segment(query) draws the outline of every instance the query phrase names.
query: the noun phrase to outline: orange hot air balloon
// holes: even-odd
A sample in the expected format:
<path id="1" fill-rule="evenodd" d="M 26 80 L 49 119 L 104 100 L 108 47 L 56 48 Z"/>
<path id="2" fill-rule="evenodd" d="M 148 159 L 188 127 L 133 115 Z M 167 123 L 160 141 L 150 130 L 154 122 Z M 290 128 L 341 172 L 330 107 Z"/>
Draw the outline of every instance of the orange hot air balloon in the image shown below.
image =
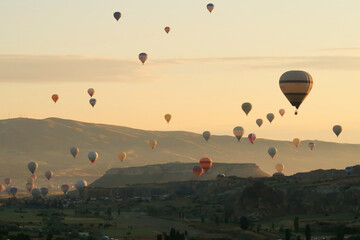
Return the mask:
<path id="1" fill-rule="evenodd" d="M 118 157 L 121 162 L 123 162 L 126 158 L 127 154 L 124 152 L 122 152 L 118 154 Z"/>
<path id="2" fill-rule="evenodd" d="M 201 159 L 200 162 L 200 166 L 205 172 L 206 173 L 207 173 L 212 165 L 212 160 L 209 158 L 205 157 Z"/>
<path id="3" fill-rule="evenodd" d="M 280 109 L 279 112 L 281 116 L 284 116 L 285 112 L 285 109 Z"/>
<path id="4" fill-rule="evenodd" d="M 0 193 L 4 191 L 6 189 L 4 185 L 2 184 L 0 184 Z"/>
<path id="5" fill-rule="evenodd" d="M 88 93 L 90 96 L 91 97 L 94 95 L 95 91 L 93 88 L 89 88 L 88 91 Z"/>
<path id="6" fill-rule="evenodd" d="M 170 26 L 169 28 L 168 26 L 164 28 L 165 32 L 168 34 L 170 30 Z"/>
<path id="7" fill-rule="evenodd" d="M 166 114 L 164 117 L 167 123 L 169 123 L 172 117 L 171 114 Z"/>
<path id="8" fill-rule="evenodd" d="M 154 149 L 155 149 L 155 148 L 157 145 L 157 141 L 155 140 L 150 140 L 148 143 L 151 148 Z"/>
<path id="9" fill-rule="evenodd" d="M 26 189 L 30 192 L 33 190 L 34 186 L 35 185 L 31 183 L 27 183 L 26 185 Z"/>
<path id="10" fill-rule="evenodd" d="M 59 98 L 58 94 L 53 94 L 52 96 L 52 100 L 56 103 L 57 102 Z"/>
<path id="11" fill-rule="evenodd" d="M 34 174 L 33 173 L 30 177 L 34 180 L 34 183 L 37 179 L 37 176 Z"/>
<path id="12" fill-rule="evenodd" d="M 193 171 L 194 174 L 198 177 L 200 177 L 203 173 L 204 172 L 203 168 L 202 168 L 198 166 L 194 166 Z"/>

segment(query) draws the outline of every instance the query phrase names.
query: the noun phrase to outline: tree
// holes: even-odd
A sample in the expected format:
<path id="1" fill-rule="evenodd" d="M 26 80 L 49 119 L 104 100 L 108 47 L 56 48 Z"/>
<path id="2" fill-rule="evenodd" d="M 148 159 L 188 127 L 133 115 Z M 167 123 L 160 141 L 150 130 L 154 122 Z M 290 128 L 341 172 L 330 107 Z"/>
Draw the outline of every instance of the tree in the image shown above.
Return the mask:
<path id="1" fill-rule="evenodd" d="M 249 221 L 247 217 L 243 216 L 240 218 L 240 226 L 243 230 L 247 230 L 249 227 Z"/>
<path id="2" fill-rule="evenodd" d="M 50 231 L 47 235 L 46 240 L 52 240 L 53 239 L 53 235 Z"/>
<path id="3" fill-rule="evenodd" d="M 306 240 L 311 240 L 311 229 L 309 224 L 306 224 L 305 230 L 305 234 Z"/>
<path id="4" fill-rule="evenodd" d="M 297 215 L 294 219 L 294 232 L 296 232 L 296 234 L 299 230 L 299 218 Z"/>
<path id="5" fill-rule="evenodd" d="M 290 229 L 286 229 L 285 232 L 285 240 L 290 240 L 291 238 L 291 234 Z"/>
<path id="6" fill-rule="evenodd" d="M 162 235 L 158 234 L 157 236 L 157 240 L 162 240 Z"/>
<path id="7" fill-rule="evenodd" d="M 336 233 L 337 235 L 336 240 L 344 240 L 344 235 L 345 235 L 344 231 L 344 227 L 343 226 L 339 226 L 337 229 Z"/>

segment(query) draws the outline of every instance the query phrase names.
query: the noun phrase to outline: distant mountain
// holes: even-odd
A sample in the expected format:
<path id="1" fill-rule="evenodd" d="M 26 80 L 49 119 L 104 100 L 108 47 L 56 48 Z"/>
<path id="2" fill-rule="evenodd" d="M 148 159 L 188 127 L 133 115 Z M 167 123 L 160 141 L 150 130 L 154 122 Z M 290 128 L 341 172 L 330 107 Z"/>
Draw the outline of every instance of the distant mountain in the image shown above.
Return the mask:
<path id="1" fill-rule="evenodd" d="M 147 131 L 117 126 L 89 123 L 53 118 L 41 120 L 19 118 L 0 121 L 0 179 L 7 177 L 14 177 L 14 185 L 24 189 L 26 179 L 30 174 L 27 168 L 27 162 L 36 161 L 40 165 L 37 171 L 38 179 L 38 185 L 59 185 L 65 183 L 72 184 L 82 177 L 90 183 L 105 174 L 109 169 L 141 166 L 174 162 L 192 163 L 191 166 L 197 164 L 200 158 L 207 156 L 212 158 L 215 163 L 254 163 L 267 173 L 272 174 L 276 163 L 282 162 L 285 166 L 284 174 L 289 175 L 321 168 L 335 168 L 342 169 L 347 166 L 357 164 L 360 153 L 360 145 L 352 144 L 343 144 L 315 141 L 316 146 L 312 152 L 307 146 L 308 141 L 303 141 L 297 149 L 290 141 L 278 141 L 259 139 L 252 145 L 246 138 L 239 142 L 232 136 L 214 136 L 207 142 L 198 134 L 181 131 Z M 100 154 L 98 160 L 92 165 L 87 158 L 88 151 L 96 151 Z M 273 146 L 278 149 L 278 153 L 273 160 L 268 156 L 267 149 Z M 72 146 L 80 147 L 80 153 L 75 159 L 70 155 L 69 151 Z M 55 172 L 55 176 L 49 181 L 45 180 L 44 172 L 49 169 Z M 147 141 L 155 138 L 159 144 L 154 151 L 149 147 Z M 127 159 L 122 163 L 117 158 L 118 153 L 123 151 L 128 153 Z"/>
<path id="2" fill-rule="evenodd" d="M 185 181 L 198 179 L 191 171 L 194 165 L 193 163 L 169 163 L 167 164 L 163 164 L 149 165 L 140 167 L 122 168 L 117 168 L 111 169 L 103 176 L 90 185 L 93 187 L 115 187 L 134 184 L 155 183 L 160 183 L 174 181 Z M 255 164 L 239 164 L 215 163 L 207 173 L 203 173 L 200 178 L 202 180 L 215 180 L 218 174 L 222 173 L 228 176 L 235 176 L 244 178 L 253 177 L 255 178 L 260 177 L 266 177 L 269 175 L 260 170 L 260 168 Z"/>
<path id="3" fill-rule="evenodd" d="M 343 178 L 347 176 L 345 170 L 329 169 L 328 170 L 318 169 L 319 170 L 315 170 L 308 172 L 303 172 L 294 174 L 293 177 L 297 178 L 306 179 L 315 179 L 328 178 L 326 179 L 335 178 Z M 360 165 L 355 165 L 357 166 L 353 166 L 353 170 L 350 176 L 355 177 L 360 177 Z"/>

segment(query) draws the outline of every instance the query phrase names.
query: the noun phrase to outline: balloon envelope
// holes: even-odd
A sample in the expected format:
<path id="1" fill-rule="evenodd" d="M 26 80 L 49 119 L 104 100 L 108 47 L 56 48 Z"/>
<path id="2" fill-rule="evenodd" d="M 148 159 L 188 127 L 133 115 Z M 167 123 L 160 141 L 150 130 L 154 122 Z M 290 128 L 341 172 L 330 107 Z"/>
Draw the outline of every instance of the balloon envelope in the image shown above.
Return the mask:
<path id="1" fill-rule="evenodd" d="M 274 121 L 275 115 L 272 113 L 268 113 L 267 116 L 268 121 L 271 123 L 272 123 L 273 119 Z"/>
<path id="2" fill-rule="evenodd" d="M 246 113 L 247 116 L 252 109 L 252 107 L 251 103 L 245 102 L 247 103 L 243 103 L 242 106 L 243 111 Z"/>
<path id="3" fill-rule="evenodd" d="M 156 149 L 155 148 L 157 145 L 157 141 L 155 140 L 151 140 L 149 141 L 149 145 L 152 149 Z"/>
<path id="4" fill-rule="evenodd" d="M 123 162 L 126 158 L 127 154 L 124 152 L 122 152 L 118 154 L 118 157 L 121 162 Z"/>
<path id="5" fill-rule="evenodd" d="M 12 183 L 12 179 L 10 178 L 5 178 L 4 181 L 6 185 L 10 185 Z"/>
<path id="6" fill-rule="evenodd" d="M 315 146 L 315 144 L 316 143 L 310 142 L 309 141 L 308 146 L 312 151 Z"/>
<path id="7" fill-rule="evenodd" d="M 84 190 L 87 186 L 87 182 L 84 180 L 79 180 L 75 185 L 76 189 L 79 190 Z"/>
<path id="8" fill-rule="evenodd" d="M 169 123 L 172 117 L 171 114 L 166 114 L 164 117 L 167 123 Z"/>
<path id="9" fill-rule="evenodd" d="M 88 91 L 87 91 L 91 98 L 93 95 L 94 95 L 95 91 L 93 88 L 89 88 Z"/>
<path id="10" fill-rule="evenodd" d="M 40 189 L 40 191 L 41 195 L 45 198 L 48 194 L 49 191 L 48 188 L 44 187 Z"/>
<path id="11" fill-rule="evenodd" d="M 210 3 L 208 5 L 207 3 L 207 8 L 210 13 L 212 12 L 214 8 L 214 4 Z"/>
<path id="12" fill-rule="evenodd" d="M 204 131 L 202 135 L 203 135 L 203 138 L 207 141 L 210 139 L 211 135 L 210 131 Z"/>
<path id="13" fill-rule="evenodd" d="M 11 189 L 12 187 L 11 186 L 7 186 L 6 188 L 6 192 L 10 195 L 11 193 Z"/>
<path id="14" fill-rule="evenodd" d="M 256 135 L 253 133 L 249 134 L 248 137 L 249 141 L 253 144 L 254 143 L 256 139 Z"/>
<path id="15" fill-rule="evenodd" d="M 275 147 L 270 147 L 268 150 L 269 155 L 273 158 L 274 158 L 275 154 L 276 156 L 277 150 Z"/>
<path id="16" fill-rule="evenodd" d="M 345 168 L 345 172 L 347 175 L 351 175 L 353 171 L 353 167 L 349 166 L 351 167 L 347 167 Z"/>
<path id="17" fill-rule="evenodd" d="M 295 138 L 294 140 L 293 138 L 293 144 L 297 147 L 300 145 L 301 141 L 299 138 Z"/>
<path id="18" fill-rule="evenodd" d="M 121 17 L 121 13 L 119 12 L 114 12 L 113 17 L 114 15 L 114 18 L 118 21 Z"/>
<path id="19" fill-rule="evenodd" d="M 234 128 L 233 131 L 234 134 L 238 141 L 240 141 L 244 133 L 244 129 L 240 126 L 238 126 Z"/>
<path id="20" fill-rule="evenodd" d="M 6 188 L 5 187 L 3 184 L 0 184 L 0 193 L 4 191 L 5 191 Z"/>
<path id="21" fill-rule="evenodd" d="M 97 101 L 95 98 L 91 98 L 89 101 L 90 105 L 93 107 L 94 107 Z"/>
<path id="22" fill-rule="evenodd" d="M 257 118 L 256 123 L 260 128 L 262 126 L 263 122 L 263 120 L 262 119 L 258 119 Z"/>
<path id="23" fill-rule="evenodd" d="M 338 125 L 336 125 L 333 127 L 333 131 L 336 135 L 338 137 L 342 131 L 342 126 Z"/>
<path id="24" fill-rule="evenodd" d="M 167 26 L 167 27 L 164 28 L 165 32 L 168 33 L 169 33 L 170 29 L 171 28 Z"/>
<path id="25" fill-rule="evenodd" d="M 144 64 L 148 57 L 149 56 L 145 53 L 140 53 L 139 55 L 139 59 L 142 63 L 143 64 Z"/>
<path id="26" fill-rule="evenodd" d="M 280 109 L 279 112 L 280 115 L 283 116 L 284 116 L 285 112 L 285 109 Z"/>
<path id="27" fill-rule="evenodd" d="M 10 193 L 14 198 L 18 190 L 16 187 L 11 187 L 10 192 Z"/>
<path id="28" fill-rule="evenodd" d="M 93 163 L 97 160 L 98 156 L 98 153 L 96 152 L 89 152 L 88 155 L 88 159 Z"/>
<path id="29" fill-rule="evenodd" d="M 52 96 L 52 100 L 56 103 L 58 101 L 59 97 L 57 94 L 53 94 Z"/>
<path id="30" fill-rule="evenodd" d="M 31 192 L 33 190 L 34 186 L 35 185 L 31 183 L 27 183 L 26 185 L 26 189 L 29 191 L 27 192 Z"/>
<path id="31" fill-rule="evenodd" d="M 68 192 L 69 188 L 69 186 L 67 184 L 63 184 L 61 187 L 61 189 L 64 193 L 65 194 Z"/>
<path id="32" fill-rule="evenodd" d="M 291 104 L 293 106 L 297 108 L 295 109 L 298 109 L 306 97 L 307 97 L 311 90 L 313 86 L 313 80 L 310 74 L 304 71 L 288 71 L 283 74 L 280 78 L 279 82 L 280 88 L 283 93 Z"/>
<path id="33" fill-rule="evenodd" d="M 281 173 L 284 169 L 284 165 L 281 163 L 277 163 L 279 164 L 276 164 L 275 168 L 277 172 Z"/>
<path id="34" fill-rule="evenodd" d="M 204 169 L 198 166 L 194 166 L 193 171 L 194 174 L 198 177 L 200 177 L 203 173 L 204 170 L 202 170 Z"/>
<path id="35" fill-rule="evenodd" d="M 35 198 L 39 198 L 41 194 L 40 189 L 36 188 L 34 188 L 31 193 L 33 194 L 31 195 Z"/>
<path id="36" fill-rule="evenodd" d="M 206 173 L 207 173 L 212 165 L 212 163 L 213 163 L 211 159 L 207 157 L 203 157 L 205 158 L 200 159 L 200 166 L 205 172 Z"/>
<path id="37" fill-rule="evenodd" d="M 38 164 L 35 162 L 32 162 L 28 163 L 28 168 L 31 173 L 34 174 L 34 173 L 37 169 L 38 168 Z"/>
<path id="38" fill-rule="evenodd" d="M 71 155 L 75 158 L 78 154 L 79 152 L 79 148 L 75 147 L 72 147 L 70 150 Z"/>
<path id="39" fill-rule="evenodd" d="M 49 170 L 48 169 L 45 173 L 45 176 L 49 181 L 50 179 L 53 175 L 53 172 Z"/>

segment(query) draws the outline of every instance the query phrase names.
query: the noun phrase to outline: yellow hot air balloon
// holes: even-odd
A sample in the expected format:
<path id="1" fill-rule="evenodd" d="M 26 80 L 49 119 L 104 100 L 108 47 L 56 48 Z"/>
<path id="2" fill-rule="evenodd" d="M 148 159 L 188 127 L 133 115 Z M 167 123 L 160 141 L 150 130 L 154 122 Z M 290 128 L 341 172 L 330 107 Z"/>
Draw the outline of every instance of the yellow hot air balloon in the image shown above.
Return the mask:
<path id="1" fill-rule="evenodd" d="M 299 138 L 295 138 L 294 140 L 293 138 L 293 144 L 297 147 L 300 145 L 301 141 Z"/>
<path id="2" fill-rule="evenodd" d="M 276 164 L 275 168 L 278 173 L 279 173 L 283 172 L 284 168 L 284 165 L 281 163 L 277 163 L 279 164 Z"/>
<path id="3" fill-rule="evenodd" d="M 283 74 L 280 78 L 279 83 L 281 90 L 286 97 L 292 105 L 298 109 L 304 100 L 310 92 L 313 86 L 313 80 L 310 74 L 304 71 L 288 71 Z M 296 115 L 297 113 L 297 109 L 295 113 Z"/>
<path id="4" fill-rule="evenodd" d="M 154 139 L 149 141 L 149 145 L 152 149 L 156 149 L 155 148 L 157 145 L 157 141 Z"/>
<path id="5" fill-rule="evenodd" d="M 118 154 L 118 157 L 121 162 L 122 162 L 126 159 L 127 155 L 125 152 L 122 152 Z"/>
<path id="6" fill-rule="evenodd" d="M 168 123 L 169 123 L 172 117 L 171 114 L 166 114 L 164 117 L 167 122 Z"/>

